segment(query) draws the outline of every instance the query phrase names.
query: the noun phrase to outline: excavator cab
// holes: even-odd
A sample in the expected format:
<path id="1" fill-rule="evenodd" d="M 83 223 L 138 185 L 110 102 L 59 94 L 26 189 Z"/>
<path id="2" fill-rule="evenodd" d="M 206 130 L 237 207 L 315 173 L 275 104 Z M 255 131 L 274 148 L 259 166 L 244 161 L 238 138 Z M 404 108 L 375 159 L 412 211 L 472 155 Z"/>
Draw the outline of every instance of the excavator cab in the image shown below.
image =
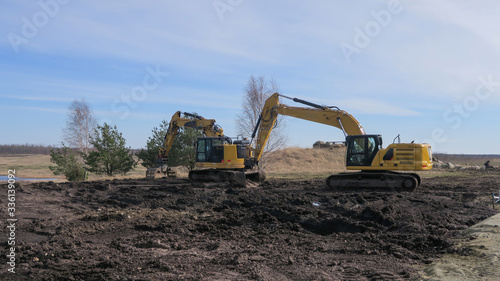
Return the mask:
<path id="1" fill-rule="evenodd" d="M 347 155 L 346 166 L 371 166 L 374 158 L 382 146 L 382 139 L 381 135 L 354 135 L 346 137 Z"/>
<path id="2" fill-rule="evenodd" d="M 221 137 L 208 137 L 204 138 L 198 138 L 196 148 L 196 162 L 203 162 L 220 163 L 224 158 L 224 144 L 226 141 Z"/>
<path id="3" fill-rule="evenodd" d="M 232 140 L 231 138 L 223 136 L 225 137 L 201 137 L 197 139 L 196 146 L 196 163 L 215 163 L 222 164 L 226 163 L 230 166 L 236 163 L 237 160 L 242 161 L 249 156 L 249 151 L 250 141 L 245 139 L 241 140 Z M 207 167 L 206 165 L 201 167 Z"/>

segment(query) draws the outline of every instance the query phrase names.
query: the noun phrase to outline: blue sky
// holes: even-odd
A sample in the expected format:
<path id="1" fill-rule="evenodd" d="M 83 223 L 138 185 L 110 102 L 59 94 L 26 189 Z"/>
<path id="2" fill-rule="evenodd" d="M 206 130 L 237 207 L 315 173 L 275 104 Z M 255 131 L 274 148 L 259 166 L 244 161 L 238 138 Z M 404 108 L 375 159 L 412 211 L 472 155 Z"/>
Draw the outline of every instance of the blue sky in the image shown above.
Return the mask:
<path id="1" fill-rule="evenodd" d="M 60 143 L 69 105 L 74 99 L 86 98 L 100 123 L 106 122 L 116 125 L 132 148 L 144 147 L 152 129 L 178 110 L 198 113 L 207 118 L 215 118 L 229 136 L 236 136 L 235 116 L 241 113 L 243 90 L 251 75 L 274 78 L 283 94 L 327 105 L 335 105 L 352 114 L 370 134 L 382 134 L 386 146 L 400 133 L 402 141 L 430 142 L 435 152 L 474 154 L 499 154 L 500 64 L 500 2 L 491 1 L 396 1 L 264 1 L 258 0 L 144 1 L 2 0 L 0 12 L 0 117 L 3 129 L 0 144 L 30 143 L 52 145 Z M 343 133 L 335 128 L 287 117 L 288 146 L 311 147 L 316 140 L 343 140 Z M 285 100 L 286 104 L 297 105 Z"/>

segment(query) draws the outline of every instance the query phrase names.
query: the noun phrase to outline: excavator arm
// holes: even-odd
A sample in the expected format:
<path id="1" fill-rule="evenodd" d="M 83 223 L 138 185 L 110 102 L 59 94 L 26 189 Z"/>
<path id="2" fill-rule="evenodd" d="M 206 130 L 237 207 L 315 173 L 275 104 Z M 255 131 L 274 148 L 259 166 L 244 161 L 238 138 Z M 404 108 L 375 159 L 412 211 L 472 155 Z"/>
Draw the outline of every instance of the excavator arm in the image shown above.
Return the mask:
<path id="1" fill-rule="evenodd" d="M 289 97 L 276 93 L 269 97 L 266 101 L 256 127 L 253 132 L 252 139 L 257 135 L 254 151 L 254 155 L 255 162 L 259 162 L 269 137 L 277 119 L 278 115 L 284 115 L 337 127 L 343 131 L 345 135 L 365 135 L 364 129 L 354 117 L 345 111 L 341 110 L 337 107 L 331 105 L 330 107 L 316 104 L 303 100 Z M 313 108 L 293 107 L 279 103 L 279 97 L 290 99 L 296 102 L 310 106 Z"/>

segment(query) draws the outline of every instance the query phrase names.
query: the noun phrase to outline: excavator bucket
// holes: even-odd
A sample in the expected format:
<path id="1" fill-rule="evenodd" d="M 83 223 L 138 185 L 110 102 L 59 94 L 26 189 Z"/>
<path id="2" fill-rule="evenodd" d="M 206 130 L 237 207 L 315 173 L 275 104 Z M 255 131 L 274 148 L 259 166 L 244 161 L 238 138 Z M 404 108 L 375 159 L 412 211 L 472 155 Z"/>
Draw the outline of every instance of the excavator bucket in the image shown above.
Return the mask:
<path id="1" fill-rule="evenodd" d="M 153 179 L 155 178 L 156 168 L 148 168 L 146 172 L 146 179 L 151 180 L 149 179 Z"/>
<path id="2" fill-rule="evenodd" d="M 247 182 L 246 177 L 244 172 L 236 172 L 232 175 L 231 180 L 231 181 L 235 186 L 240 187 L 246 188 L 247 186 Z"/>
<path id="3" fill-rule="evenodd" d="M 146 179 L 164 178 L 165 177 L 172 178 L 176 178 L 177 174 L 176 175 L 176 171 L 169 167 L 161 166 L 160 167 L 148 168 L 146 172 Z"/>

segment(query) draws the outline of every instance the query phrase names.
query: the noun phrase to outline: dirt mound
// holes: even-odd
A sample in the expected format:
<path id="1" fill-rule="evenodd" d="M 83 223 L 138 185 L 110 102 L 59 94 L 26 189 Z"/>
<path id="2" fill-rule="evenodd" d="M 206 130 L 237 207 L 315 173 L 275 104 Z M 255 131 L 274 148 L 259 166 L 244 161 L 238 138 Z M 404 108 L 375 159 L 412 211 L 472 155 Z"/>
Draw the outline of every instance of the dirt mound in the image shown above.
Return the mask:
<path id="1" fill-rule="evenodd" d="M 378 280 L 416 279 L 423 265 L 452 249 L 453 239 L 460 231 L 494 214 L 491 208 L 491 190 L 497 189 L 500 179 L 480 173 L 482 177 L 475 177 L 425 179 L 417 191 L 412 193 L 361 191 L 352 192 L 327 190 L 323 180 L 307 180 L 295 181 L 273 180 L 251 189 L 241 189 L 219 184 L 193 184 L 184 180 L 123 180 L 79 183 L 40 183 L 18 187 L 19 221 L 17 250 L 19 254 L 18 266 L 15 280 L 113 280 Z M 4 280 L 11 276 L 3 269 L 0 277 Z M 5 265 L 7 261 L 4 254 L 0 259 L 0 263 Z"/>
<path id="2" fill-rule="evenodd" d="M 272 152 L 269 156 L 267 160 L 265 169 L 267 174 L 310 174 L 329 173 L 345 171 L 345 155 L 346 151 L 345 147 L 334 149 L 320 149 L 292 147 Z"/>

